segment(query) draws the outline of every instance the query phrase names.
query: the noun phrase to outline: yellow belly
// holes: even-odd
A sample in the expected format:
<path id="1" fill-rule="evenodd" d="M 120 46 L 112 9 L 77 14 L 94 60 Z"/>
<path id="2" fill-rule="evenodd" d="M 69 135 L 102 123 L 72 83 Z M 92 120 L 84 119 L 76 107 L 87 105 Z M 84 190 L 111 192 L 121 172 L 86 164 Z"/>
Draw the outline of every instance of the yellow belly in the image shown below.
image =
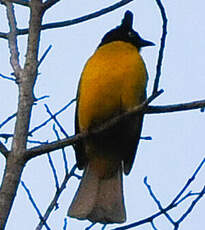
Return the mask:
<path id="1" fill-rule="evenodd" d="M 145 94 L 147 79 L 147 72 L 143 61 L 137 49 L 132 45 L 128 43 L 120 41 L 114 41 L 116 42 L 109 43 L 99 48 L 88 61 L 83 71 L 79 88 L 78 109 L 78 113 L 79 127 L 81 131 L 85 130 L 106 120 L 115 115 L 128 110 L 142 103 L 145 98 Z"/>

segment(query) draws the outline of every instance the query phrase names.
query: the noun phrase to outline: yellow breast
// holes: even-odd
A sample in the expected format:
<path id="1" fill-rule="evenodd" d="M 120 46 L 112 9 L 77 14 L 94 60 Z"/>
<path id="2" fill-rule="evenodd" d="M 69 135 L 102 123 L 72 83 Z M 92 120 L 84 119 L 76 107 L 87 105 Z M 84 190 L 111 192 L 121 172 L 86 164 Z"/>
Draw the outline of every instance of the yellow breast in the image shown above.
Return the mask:
<path id="1" fill-rule="evenodd" d="M 81 131 L 98 124 L 123 111 L 126 111 L 139 104 L 145 99 L 145 94 L 147 79 L 147 74 L 145 65 L 137 49 L 130 43 L 119 41 L 114 42 L 101 46 L 88 61 L 83 71 L 80 82 L 78 104 L 78 112 L 79 126 Z"/>

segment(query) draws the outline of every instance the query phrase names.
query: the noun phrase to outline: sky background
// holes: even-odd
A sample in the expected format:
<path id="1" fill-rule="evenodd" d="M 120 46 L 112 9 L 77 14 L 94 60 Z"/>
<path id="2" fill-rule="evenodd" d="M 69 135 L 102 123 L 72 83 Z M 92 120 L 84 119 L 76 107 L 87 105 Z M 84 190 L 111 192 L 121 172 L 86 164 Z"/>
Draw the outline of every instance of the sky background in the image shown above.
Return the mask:
<path id="1" fill-rule="evenodd" d="M 49 117 L 44 106 L 45 102 L 53 113 L 57 111 L 75 97 L 78 83 L 83 67 L 89 57 L 93 54 L 101 39 L 106 32 L 120 24 L 125 11 L 129 9 L 134 13 L 134 27 L 143 38 L 154 42 L 156 46 L 143 49 L 142 54 L 149 74 L 148 95 L 151 95 L 154 80 L 160 40 L 162 23 L 159 10 L 154 0 L 139 1 L 135 0 L 131 3 L 106 15 L 73 26 L 41 32 L 40 57 L 49 45 L 53 45 L 51 50 L 39 69 L 40 74 L 36 83 L 34 92 L 37 98 L 49 94 L 49 98 L 39 101 L 37 105 L 33 107 L 30 130 Z M 147 176 L 154 192 L 164 208 L 174 198 L 205 156 L 204 147 L 205 114 L 197 110 L 191 111 L 165 114 L 147 115 L 145 117 L 142 136 L 152 136 L 152 141 L 141 140 L 134 166 L 130 175 L 124 178 L 124 193 L 127 212 L 127 224 L 149 216 L 158 211 L 157 207 L 150 196 L 143 182 L 144 177 Z M 205 26 L 204 1 L 182 0 L 164 1 L 168 19 L 168 32 L 161 77 L 160 86 L 165 92 L 151 104 L 160 105 L 188 102 L 205 98 L 204 88 L 205 78 L 204 58 L 205 50 L 204 38 L 205 34 Z M 44 155 L 28 162 L 23 172 L 22 179 L 30 190 L 35 201 L 40 210 L 44 213 L 55 192 L 55 183 L 48 160 L 48 156 Z M 70 1 L 62 0 L 45 14 L 43 23 L 59 21 L 76 18 L 103 8 L 118 1 L 102 1 L 86 0 Z M 20 185 L 17 194 L 7 225 L 6 230 L 23 229 L 21 230 L 33 229 L 37 226 L 39 219 L 28 198 L 22 186 Z M 71 178 L 59 201 L 59 209 L 52 213 L 47 223 L 52 230 L 63 229 L 64 219 L 79 182 L 76 178 Z M 10 115 L 16 112 L 18 93 L 16 83 L 0 78 L 0 123 Z M 181 230 L 204 229 L 205 198 L 196 205 L 194 210 L 181 225 Z M 9 76 L 12 71 L 9 62 L 9 54 L 7 41 L 0 39 L 0 73 Z M 74 118 L 75 102 L 70 108 L 57 117 L 70 136 L 74 134 Z M 52 141 L 57 138 L 52 130 L 53 122 L 50 122 L 47 126 L 34 134 L 33 140 Z M 60 181 L 64 178 L 64 165 L 60 150 L 51 153 Z M 22 7 L 16 5 L 18 27 L 23 28 L 27 26 L 30 11 Z M 205 168 L 202 168 L 194 183 L 187 191 L 199 192 L 204 185 Z M 79 221 L 68 218 L 68 229 L 83 229 L 89 225 L 89 221 Z M 178 219 L 191 203 L 190 198 L 179 207 L 170 212 L 173 218 Z M 0 33 L 8 30 L 5 9 L 1 4 L 0 9 Z M 155 223 L 158 229 L 173 229 L 172 225 L 163 216 L 156 219 Z M 20 58 L 23 65 L 27 36 L 19 37 Z M 69 169 L 74 165 L 74 153 L 71 146 L 66 151 L 68 159 Z M 1 133 L 13 133 L 14 119 L 0 130 Z M 2 177 L 5 164 L 4 159 L 0 154 L 0 180 Z M 152 230 L 150 223 L 134 229 Z M 91 229 L 101 229 L 102 225 L 98 224 Z M 110 225 L 105 228 L 110 229 L 120 225 Z M 7 147 L 11 146 L 9 140 Z"/>

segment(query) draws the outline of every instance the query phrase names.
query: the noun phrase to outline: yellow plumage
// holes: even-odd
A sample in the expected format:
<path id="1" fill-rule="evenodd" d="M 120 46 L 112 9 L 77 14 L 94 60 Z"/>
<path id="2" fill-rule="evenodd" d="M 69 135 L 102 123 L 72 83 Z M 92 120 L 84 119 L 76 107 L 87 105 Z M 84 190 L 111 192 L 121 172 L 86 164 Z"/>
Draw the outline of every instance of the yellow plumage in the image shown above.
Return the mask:
<path id="1" fill-rule="evenodd" d="M 145 98 L 145 92 L 147 77 L 145 66 L 143 61 L 136 47 L 129 43 L 121 41 L 114 41 L 116 42 L 109 43 L 99 48 L 95 53 L 88 61 L 82 74 L 79 91 L 78 117 L 79 121 L 79 127 L 81 131 L 85 130 L 91 126 L 96 125 L 118 113 L 129 110 L 135 106 L 141 104 Z"/>

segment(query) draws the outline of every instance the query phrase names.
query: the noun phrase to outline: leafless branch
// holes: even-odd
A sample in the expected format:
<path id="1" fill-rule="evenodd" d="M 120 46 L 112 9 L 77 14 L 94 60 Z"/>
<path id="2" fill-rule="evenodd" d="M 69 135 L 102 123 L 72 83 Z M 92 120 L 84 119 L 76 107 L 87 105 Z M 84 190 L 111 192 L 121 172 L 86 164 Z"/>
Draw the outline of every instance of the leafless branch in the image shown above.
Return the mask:
<path id="1" fill-rule="evenodd" d="M 8 33 L 0 32 L 0 38 L 6 39 L 7 41 L 8 37 Z"/>
<path id="2" fill-rule="evenodd" d="M 5 145 L 0 141 L 0 151 L 4 156 L 6 159 L 8 156 L 8 154 L 9 152 Z"/>
<path id="3" fill-rule="evenodd" d="M 53 6 L 57 3 L 61 1 L 59 0 L 49 0 L 45 1 L 45 3 L 43 5 L 44 10 L 46 10 Z"/>
<path id="4" fill-rule="evenodd" d="M 4 79 L 10 80 L 15 82 L 15 78 L 9 77 L 2 74 L 0 74 L 0 78 L 1 77 Z"/>
<path id="5" fill-rule="evenodd" d="M 154 84 L 153 89 L 153 93 L 157 91 L 158 90 L 159 82 L 161 74 L 161 70 L 162 64 L 163 56 L 165 45 L 166 38 L 167 32 L 167 20 L 168 22 L 166 15 L 165 9 L 163 5 L 160 0 L 156 0 L 158 7 L 159 7 L 162 18 L 163 24 L 162 28 L 162 32 L 160 48 L 158 58 L 156 69 L 156 75 Z"/>
<path id="6" fill-rule="evenodd" d="M 62 192 L 66 187 L 66 185 L 68 181 L 71 177 L 72 176 L 73 176 L 76 169 L 77 168 L 76 165 L 74 165 L 70 172 L 66 174 L 64 179 L 61 185 L 58 190 L 57 189 L 53 199 L 47 209 L 44 216 L 43 217 L 41 222 L 40 220 L 40 222 L 36 228 L 36 230 L 41 230 L 51 213 L 56 206 L 59 198 Z"/>
<path id="7" fill-rule="evenodd" d="M 87 15 L 70 20 L 45 24 L 41 26 L 41 30 L 44 30 L 58 28 L 69 26 L 76 24 L 93 19 L 94 18 L 98 17 L 115 10 L 135 0 L 122 0 L 110 6 L 95 12 Z M 18 35 L 23 35 L 28 34 L 28 28 L 24 29 L 18 29 L 17 34 Z M 0 32 L 0 37 L 5 38 L 7 37 L 7 34 L 3 33 L 1 34 Z"/>
<path id="8" fill-rule="evenodd" d="M 134 109 L 128 112 L 126 112 L 121 115 L 117 116 L 106 122 L 100 126 L 94 129 L 89 131 L 89 133 L 84 132 L 72 137 L 60 140 L 61 141 L 55 141 L 47 144 L 32 148 L 27 150 L 25 154 L 26 159 L 28 160 L 32 158 L 48 152 L 54 151 L 67 146 L 72 145 L 77 142 L 83 140 L 81 139 L 86 138 L 90 135 L 96 135 L 103 131 L 104 130 L 109 128 L 113 125 L 123 120 L 124 119 L 128 119 L 129 116 L 132 116 L 137 114 L 138 113 L 152 113 L 152 114 L 156 113 L 160 113 L 171 112 L 188 110 L 197 109 L 204 107 L 205 107 L 205 100 L 194 102 L 182 104 L 173 105 L 159 106 L 147 106 L 148 101 L 151 97 L 150 98 L 140 105 L 135 107 Z"/>
<path id="9" fill-rule="evenodd" d="M 33 198 L 30 191 L 27 187 L 23 181 L 21 181 L 21 184 L 24 189 L 26 192 L 28 196 L 29 200 L 30 200 L 32 205 L 36 211 L 40 219 L 44 222 L 44 226 L 45 226 L 47 230 L 51 230 L 49 226 L 47 225 L 46 220 L 44 220 L 42 215 L 39 209 L 36 204 L 36 203 Z"/>
<path id="10" fill-rule="evenodd" d="M 43 122 L 39 125 L 31 130 L 29 133 L 29 135 L 31 135 L 38 130 L 43 127 L 47 125 L 48 123 L 49 122 L 54 119 L 52 118 L 55 117 L 56 117 L 68 108 L 69 108 L 69 106 L 73 104 L 73 102 L 77 101 L 76 100 L 75 98 L 73 99 L 67 104 L 57 112 L 54 114 L 53 113 L 53 117 L 51 117 L 47 119 L 47 120 Z"/>
<path id="11" fill-rule="evenodd" d="M 40 65 L 43 61 L 51 49 L 52 47 L 52 45 L 49 45 L 49 46 L 44 53 L 40 59 L 39 63 L 38 61 L 38 66 L 40 66 Z"/>
<path id="12" fill-rule="evenodd" d="M 4 4 L 7 2 L 14 3 L 20 5 L 29 7 L 29 1 L 27 0 L 1 0 L 0 3 L 1 1 L 3 5 Z"/>
<path id="13" fill-rule="evenodd" d="M 46 109 L 47 112 L 50 116 L 55 122 L 59 128 L 62 133 L 63 133 L 66 138 L 69 138 L 69 136 L 63 127 L 57 119 L 56 116 L 54 116 L 47 105 L 45 103 L 44 107 L 45 105 Z"/>
<path id="14" fill-rule="evenodd" d="M 11 64 L 16 76 L 19 76 L 21 69 L 19 61 L 19 53 L 17 43 L 17 25 L 14 11 L 14 7 L 13 7 L 12 3 L 6 1 L 5 4 L 6 5 L 8 22 L 9 22 L 10 31 L 8 34 L 8 39 L 10 52 L 11 56 L 10 60 Z"/>
<path id="15" fill-rule="evenodd" d="M 11 120 L 16 117 L 16 114 L 18 113 L 15 113 L 13 114 L 4 120 L 0 125 L 0 129 L 5 125 Z"/>
<path id="16" fill-rule="evenodd" d="M 157 204 L 160 210 L 160 211 L 148 217 L 131 224 L 115 228 L 112 230 L 124 230 L 129 229 L 148 223 L 152 223 L 154 219 L 155 219 L 161 215 L 165 214 L 170 210 L 178 206 L 184 199 L 180 199 L 182 200 L 179 202 L 177 202 L 184 192 L 188 187 L 194 180 L 199 172 L 205 164 L 205 158 L 204 158 L 199 165 L 185 185 L 173 200 L 166 208 L 162 208 L 161 204 L 159 202 L 153 193 L 150 186 L 147 183 L 145 177 L 145 183 L 150 193 L 150 194 Z M 191 204 L 187 211 L 185 212 L 179 220 L 174 222 L 171 218 L 171 220 L 170 222 L 174 225 L 175 229 L 176 230 L 178 229 L 179 225 L 188 215 L 201 198 L 205 195 L 205 185 L 199 194 L 194 194 L 197 196 Z"/>
<path id="17" fill-rule="evenodd" d="M 205 100 L 198 100 L 200 101 L 196 101 L 185 103 L 175 104 L 171 105 L 157 106 L 148 106 L 146 112 L 144 113 L 149 114 L 166 113 L 172 112 L 176 112 L 192 110 L 204 108 L 205 106 Z"/>
<path id="18" fill-rule="evenodd" d="M 67 175 L 68 171 L 68 163 L 66 155 L 65 150 L 66 149 L 62 148 L 62 153 L 64 164 L 65 172 Z M 60 141 L 60 137 L 58 133 L 58 132 L 55 127 L 55 123 L 53 126 L 53 129 L 56 135 L 58 141 L 59 139 Z"/>
<path id="19" fill-rule="evenodd" d="M 175 223 L 170 215 L 166 212 L 164 212 L 164 208 L 162 207 L 161 203 L 157 198 L 153 192 L 150 185 L 149 185 L 147 181 L 147 177 L 144 178 L 144 183 L 146 186 L 150 194 L 150 195 L 153 199 L 157 205 L 160 211 L 167 217 L 168 221 L 172 223 L 172 224 L 176 224 Z"/>

